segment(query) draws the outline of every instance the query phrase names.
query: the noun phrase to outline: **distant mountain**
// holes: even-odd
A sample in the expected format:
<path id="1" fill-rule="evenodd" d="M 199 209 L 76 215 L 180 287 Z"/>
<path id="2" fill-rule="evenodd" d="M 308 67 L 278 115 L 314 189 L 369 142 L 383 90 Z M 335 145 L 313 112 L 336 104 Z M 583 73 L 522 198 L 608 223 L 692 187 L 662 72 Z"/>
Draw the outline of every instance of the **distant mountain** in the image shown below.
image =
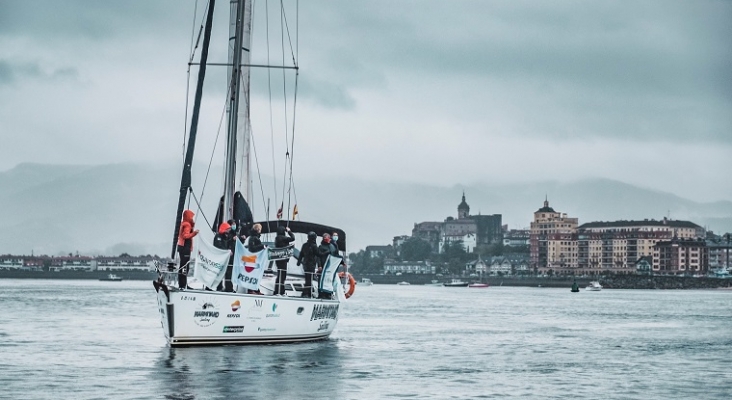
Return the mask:
<path id="1" fill-rule="evenodd" d="M 732 202 L 697 203 L 672 194 L 649 190 L 611 180 L 593 179 L 571 182 L 543 182 L 502 185 L 489 184 L 445 187 L 406 183 L 372 182 L 354 179 L 334 180 L 314 178 L 295 182 L 300 218 L 342 227 L 347 233 L 350 250 L 357 250 L 371 244 L 389 244 L 393 236 L 411 233 L 414 222 L 441 221 L 456 214 L 463 190 L 472 214 L 502 214 L 504 223 L 513 228 L 527 227 L 546 196 L 556 210 L 579 218 L 581 223 L 602 220 L 660 218 L 686 219 L 718 232 L 732 231 Z M 151 254 L 166 255 L 170 254 L 181 167 L 132 164 L 77 166 L 22 164 L 0 174 L 0 254 L 55 254 L 77 252 L 88 254 Z M 203 200 L 206 217 L 212 219 L 221 178 L 210 175 Z M 257 183 L 253 208 L 256 216 L 262 218 L 262 192 Z M 205 168 L 197 168 L 193 183 L 200 198 L 200 183 L 205 179 Z M 264 196 L 270 196 L 266 187 L 272 187 L 271 178 L 264 177 Z M 205 231 L 206 221 L 198 216 L 198 228 Z M 277 209 L 273 198 L 271 208 Z"/>

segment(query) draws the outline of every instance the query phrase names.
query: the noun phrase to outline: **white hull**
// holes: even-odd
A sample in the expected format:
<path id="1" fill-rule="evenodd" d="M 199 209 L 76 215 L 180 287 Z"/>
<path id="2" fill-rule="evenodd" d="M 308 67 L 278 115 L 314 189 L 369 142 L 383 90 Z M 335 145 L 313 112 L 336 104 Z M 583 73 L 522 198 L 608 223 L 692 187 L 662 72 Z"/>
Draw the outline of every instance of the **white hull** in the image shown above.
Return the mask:
<path id="1" fill-rule="evenodd" d="M 294 297 L 258 295 L 195 290 L 180 290 L 156 283 L 158 307 L 165 336 L 170 346 L 238 344 L 273 343 L 283 343 L 318 340 L 327 338 L 333 331 L 337 323 L 340 305 L 340 300 L 309 299 Z"/>

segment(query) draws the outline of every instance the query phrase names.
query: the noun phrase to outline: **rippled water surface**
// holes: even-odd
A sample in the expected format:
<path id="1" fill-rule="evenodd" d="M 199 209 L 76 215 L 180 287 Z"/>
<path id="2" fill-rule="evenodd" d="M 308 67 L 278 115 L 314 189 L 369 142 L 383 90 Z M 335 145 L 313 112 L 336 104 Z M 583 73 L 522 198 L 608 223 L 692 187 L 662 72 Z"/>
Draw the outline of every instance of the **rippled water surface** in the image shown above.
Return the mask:
<path id="1" fill-rule="evenodd" d="M 250 398 L 254 399 L 471 398 L 525 398 L 664 399 L 669 398 L 732 399 L 732 290 L 684 291 L 607 290 L 573 294 L 565 289 L 495 287 L 480 289 L 384 285 L 357 288 L 356 293 L 342 309 L 338 326 L 329 340 L 305 344 L 171 349 L 166 346 L 156 309 L 155 293 L 150 282 L 51 281 L 47 280 L 0 280 L 0 399 L 140 399 L 144 398 L 193 399 Z"/>

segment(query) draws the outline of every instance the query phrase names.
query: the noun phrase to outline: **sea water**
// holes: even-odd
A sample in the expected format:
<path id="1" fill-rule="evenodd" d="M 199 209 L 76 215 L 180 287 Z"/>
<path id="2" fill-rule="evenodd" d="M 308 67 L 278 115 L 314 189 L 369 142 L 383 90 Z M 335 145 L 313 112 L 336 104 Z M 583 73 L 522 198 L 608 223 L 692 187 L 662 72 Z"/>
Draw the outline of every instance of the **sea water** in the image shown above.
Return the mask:
<path id="1" fill-rule="evenodd" d="M 421 399 L 478 398 L 565 399 L 570 397 L 600 399 L 732 399 L 732 290 L 680 291 L 613 290 L 573 293 L 568 289 L 497 287 L 483 289 L 385 285 L 358 287 L 353 297 L 342 307 L 337 328 L 329 340 L 300 344 L 206 347 L 171 349 L 165 342 L 151 282 L 134 281 L 116 282 L 43 280 L 0 280 L 0 399 L 337 399 L 396 398 Z"/>

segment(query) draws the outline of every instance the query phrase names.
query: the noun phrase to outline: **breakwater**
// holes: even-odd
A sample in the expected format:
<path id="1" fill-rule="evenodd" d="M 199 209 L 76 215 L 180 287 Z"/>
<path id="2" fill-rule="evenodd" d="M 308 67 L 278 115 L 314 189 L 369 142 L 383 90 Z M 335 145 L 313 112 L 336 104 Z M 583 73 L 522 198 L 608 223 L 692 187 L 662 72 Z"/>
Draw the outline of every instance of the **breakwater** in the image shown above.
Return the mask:
<path id="1" fill-rule="evenodd" d="M 89 279 L 96 280 L 107 277 L 111 272 L 125 280 L 153 280 L 157 277 L 157 273 L 153 272 L 139 271 L 34 271 L 12 270 L 0 270 L 0 279 L 67 279 Z"/>
<path id="2" fill-rule="evenodd" d="M 704 277 L 660 276 L 620 275 L 618 276 L 596 277 L 592 278 L 584 277 L 580 278 L 566 277 L 493 277 L 483 278 L 482 282 L 495 286 L 549 287 L 563 287 L 570 288 L 575 280 L 582 289 L 592 281 L 597 279 L 605 289 L 701 289 L 732 288 L 732 279 Z M 367 278 L 377 284 L 395 284 L 403 281 L 415 285 L 431 284 L 434 280 L 440 282 L 449 282 L 452 277 L 439 277 L 429 274 L 404 274 L 399 276 L 393 275 L 367 274 L 355 274 L 356 279 Z M 478 280 L 474 278 L 466 278 L 456 277 L 454 278 L 472 282 Z"/>

